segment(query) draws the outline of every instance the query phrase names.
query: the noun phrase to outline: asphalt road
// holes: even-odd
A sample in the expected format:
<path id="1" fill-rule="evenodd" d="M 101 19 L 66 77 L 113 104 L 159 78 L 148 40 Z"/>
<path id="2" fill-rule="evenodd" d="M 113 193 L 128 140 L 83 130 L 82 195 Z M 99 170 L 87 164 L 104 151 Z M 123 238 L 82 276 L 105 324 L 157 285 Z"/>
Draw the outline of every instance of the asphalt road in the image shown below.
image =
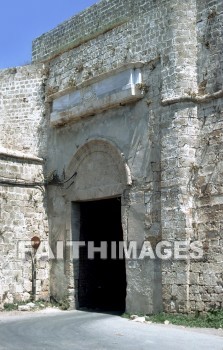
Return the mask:
<path id="1" fill-rule="evenodd" d="M 68 311 L 66 312 L 58 312 L 51 314 L 43 314 L 21 315 L 10 317 L 0 317 L 0 350 L 32 350 L 37 349 L 46 350 L 51 349 L 55 350 L 60 349 L 103 350 L 101 349 L 112 350 L 118 349 L 121 350 L 151 350 L 189 350 L 223 350 L 223 337 L 211 334 L 206 334 L 205 331 L 195 331 L 187 328 L 183 328 L 166 325 L 144 324 L 138 323 L 110 314 L 94 313 L 78 311 Z"/>

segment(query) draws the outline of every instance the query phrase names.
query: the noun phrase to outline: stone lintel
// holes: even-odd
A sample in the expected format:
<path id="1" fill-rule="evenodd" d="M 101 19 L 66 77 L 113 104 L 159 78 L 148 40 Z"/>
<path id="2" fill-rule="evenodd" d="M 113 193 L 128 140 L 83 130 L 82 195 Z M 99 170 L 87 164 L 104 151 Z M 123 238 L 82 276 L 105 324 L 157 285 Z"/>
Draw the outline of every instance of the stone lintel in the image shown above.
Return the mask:
<path id="1" fill-rule="evenodd" d="M 142 78 L 141 69 L 137 68 L 138 69 L 128 69 L 105 78 L 90 85 L 74 91 L 55 99 L 52 103 L 52 112 L 50 117 L 51 125 L 54 126 L 60 126 L 74 121 L 84 117 L 92 116 L 105 110 L 133 102 L 143 98 L 144 92 L 142 89 Z"/>

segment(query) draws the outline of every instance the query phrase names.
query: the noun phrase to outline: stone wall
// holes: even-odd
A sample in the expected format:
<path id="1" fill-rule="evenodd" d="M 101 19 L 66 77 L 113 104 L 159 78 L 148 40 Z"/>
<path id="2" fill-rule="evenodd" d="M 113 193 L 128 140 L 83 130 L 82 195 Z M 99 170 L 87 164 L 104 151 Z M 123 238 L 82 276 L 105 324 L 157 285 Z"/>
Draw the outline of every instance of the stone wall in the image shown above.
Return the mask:
<path id="1" fill-rule="evenodd" d="M 222 59 L 220 53 L 222 49 L 222 19 L 221 2 L 215 1 L 197 1 L 197 23 L 196 27 L 197 47 L 197 89 L 191 87 L 187 94 L 191 96 L 189 100 L 183 96 L 169 101 L 172 105 L 163 117 L 161 154 L 162 164 L 162 208 L 163 222 L 162 237 L 175 240 L 180 239 L 198 240 L 203 243 L 204 255 L 200 261 L 176 262 L 166 262 L 163 266 L 163 294 L 165 309 L 169 311 L 181 311 L 185 312 L 196 311 L 202 312 L 217 307 L 222 307 L 222 273 L 221 269 L 222 259 L 222 194 L 220 180 L 222 168 L 220 155 L 222 146 Z M 186 104 L 190 100 L 194 103 Z"/>
<path id="2" fill-rule="evenodd" d="M 198 88 L 199 94 L 203 95 L 207 93 L 211 93 L 216 92 L 222 89 L 222 72 L 223 66 L 222 51 L 222 36 L 223 32 L 222 25 L 223 18 L 222 9 L 222 2 L 219 0 L 210 1 L 208 0 L 206 1 L 197 1 L 197 31 L 198 53 L 198 60 L 197 64 L 198 70 Z"/>
<path id="3" fill-rule="evenodd" d="M 74 155 L 92 140 L 110 143 L 122 154 L 123 160 L 127 163 L 131 173 L 132 185 L 126 186 L 122 200 L 123 224 L 124 237 L 129 242 L 133 240 L 137 242 L 139 250 L 144 240 L 149 239 L 155 243 L 160 237 L 160 160 L 159 137 L 159 116 L 152 106 L 157 105 L 160 68 L 160 64 L 158 60 L 151 71 L 147 66 L 142 70 L 145 84 L 149 85 L 153 82 L 157 88 L 147 93 L 147 97 L 153 99 L 152 103 L 144 101 L 113 109 L 109 109 L 92 117 L 82 119 L 74 123 L 50 129 L 47 166 L 49 172 L 56 171 L 60 179 L 68 179 L 75 171 L 83 173 L 84 170 L 77 170 L 78 154 L 72 172 L 67 172 Z M 71 240 L 72 234 L 72 228 L 69 223 L 71 202 L 70 197 L 74 201 L 105 198 L 107 194 L 103 189 L 103 180 L 98 180 L 98 173 L 105 173 L 107 169 L 103 169 L 103 164 L 95 163 L 99 170 L 94 173 L 94 163 L 88 163 L 91 181 L 87 181 L 89 177 L 78 180 L 78 174 L 75 180 L 76 185 L 67 184 L 68 191 L 50 187 L 48 201 L 51 238 L 51 246 L 55 247 L 57 241 Z M 159 263 L 147 260 L 147 262 L 128 262 L 126 268 L 128 272 L 127 305 L 128 310 L 153 312 L 154 308 L 159 311 L 161 307 L 161 273 Z M 66 261 L 53 261 L 51 292 L 58 300 L 69 294 L 70 299 L 74 298 L 72 274 L 63 275 L 66 268 Z M 86 183 L 85 197 L 81 196 L 79 189 L 84 187 L 82 183 Z M 64 289 L 60 284 L 70 286 Z M 159 285 L 155 285 L 155 280 L 159 281 Z"/>
<path id="4" fill-rule="evenodd" d="M 48 246 L 46 242 L 48 238 L 48 222 L 46 214 L 46 208 L 44 180 L 44 163 L 46 140 L 46 123 L 44 117 L 44 72 L 42 66 L 34 65 L 2 70 L 0 73 L 0 130 L 1 134 L 0 157 L 0 245 L 1 252 L 0 267 L 0 305 L 30 299 L 32 291 L 32 276 L 31 239 L 34 235 L 40 237 L 43 242 L 37 255 L 43 257 L 37 262 L 36 290 L 38 298 L 47 298 L 49 289 L 49 279 Z"/>
<path id="5" fill-rule="evenodd" d="M 195 1 L 163 0 L 103 0 L 33 41 L 33 65 L 0 72 L 2 116 L 1 120 L 3 177 L 18 181 L 47 182 L 47 174 L 56 174 L 57 186 L 49 186 L 46 211 L 45 193 L 36 188 L 16 188 L 2 187 L 3 196 L 2 205 L 5 211 L 11 213 L 8 197 L 16 204 L 13 196 L 22 201 L 23 215 L 16 210 L 17 220 L 23 218 L 18 224 L 19 230 L 26 238 L 39 231 L 44 240 L 48 232 L 46 219 L 48 217 L 51 247 L 56 253 L 56 242 L 70 240 L 72 236 L 72 202 L 89 199 L 93 200 L 108 195 L 104 182 L 98 183 L 98 174 L 107 174 L 100 162 L 98 167 L 94 163 L 95 157 L 90 158 L 87 170 L 98 169 L 92 175 L 92 189 L 89 173 L 85 180 L 78 178 L 66 188 L 62 185 L 75 171 L 82 150 L 91 149 L 95 143 L 116 149 L 121 158 L 113 162 L 118 165 L 123 159 L 123 166 L 129 169 L 130 182 L 126 182 L 123 192 L 113 193 L 122 197 L 122 225 L 126 243 L 135 240 L 140 247 L 144 240 L 149 240 L 154 248 L 161 239 L 173 244 L 183 240 L 190 242 L 200 240 L 204 249 L 204 256 L 198 260 L 178 260 L 171 258 L 166 261 L 147 259 L 143 261 L 130 261 L 127 265 L 127 311 L 151 313 L 160 311 L 177 312 L 205 311 L 214 307 L 222 307 L 222 157 L 221 153 L 222 143 L 222 13 L 220 0 Z M 57 299 L 69 297 L 71 305 L 75 306 L 75 288 L 73 264 L 67 251 L 66 259 L 53 261 L 51 273 L 51 294 Z M 122 83 L 127 73 L 137 71 L 140 78 L 136 82 Z M 23 223 L 27 212 L 35 218 L 32 226 Z M 16 224 L 6 224 L 3 220 L 4 225 L 14 233 Z M 47 293 L 48 288 L 39 284 L 39 292 Z M 45 181 L 43 175 L 43 161 L 46 156 Z M 86 169 L 86 161 L 81 169 L 80 174 Z M 121 179 L 119 188 L 125 185 Z M 41 274 L 48 273 L 47 267 Z M 7 283 L 4 292 L 10 287 Z M 26 159 L 23 166 L 22 157 Z"/>
<path id="6" fill-rule="evenodd" d="M 222 198 L 222 134 L 223 117 L 222 110 L 222 101 L 219 100 L 199 106 L 198 111 L 199 130 L 198 141 L 196 152 L 196 164 L 191 173 L 191 188 L 194 193 L 193 228 L 193 237 L 202 241 L 204 249 L 204 256 L 202 262 L 195 262 L 191 263 L 190 272 L 190 292 L 191 309 L 202 311 L 217 307 L 222 307 L 223 296 L 222 289 L 222 255 L 223 251 L 222 230 L 223 205 Z"/>
<path id="7" fill-rule="evenodd" d="M 34 42 L 34 59 L 49 60 L 49 78 L 47 82 L 47 96 L 49 102 L 73 90 L 79 91 L 105 74 L 112 75 L 112 71 L 128 65 L 133 62 L 143 62 L 143 83 L 149 87 L 143 100 L 131 106 L 103 113 L 78 123 L 50 131 L 50 144 L 57 148 L 57 153 L 50 152 L 48 164 L 49 170 L 57 169 L 61 175 L 76 149 L 92 137 L 102 137 L 115 143 L 123 153 L 131 172 L 133 184 L 129 192 L 127 221 L 132 222 L 127 231 L 128 239 L 149 239 L 154 245 L 162 238 L 173 243 L 182 240 L 201 240 L 204 245 L 205 241 L 197 233 L 201 213 L 204 208 L 200 205 L 194 185 L 194 178 L 199 167 L 199 154 L 206 151 L 202 140 L 204 129 L 208 135 L 211 131 L 203 128 L 202 122 L 204 110 L 206 119 L 211 118 L 212 113 L 210 105 L 220 113 L 217 100 L 222 96 L 222 80 L 220 52 L 222 47 L 220 33 L 221 23 L 220 2 L 193 2 L 163 1 L 155 2 L 149 1 L 119 2 L 119 6 L 128 4 L 125 16 L 121 21 L 122 11 L 115 21 L 110 17 L 113 24 L 110 28 L 106 27 L 102 19 L 100 10 L 106 3 L 106 11 L 110 11 L 115 3 L 103 1 L 79 15 L 74 17 L 46 35 L 39 38 Z M 216 270 L 215 280 L 203 283 L 202 279 L 205 261 L 170 261 L 162 263 L 162 294 L 164 310 L 172 312 L 188 312 L 196 310 L 202 311 L 213 307 L 212 299 L 217 307 L 221 305 L 221 285 L 222 277 L 219 273 L 219 263 L 211 262 L 210 272 Z M 155 276 L 153 270 L 159 271 L 158 262 L 153 269 L 147 261 L 147 275 L 140 266 L 129 272 L 128 293 L 127 300 L 136 300 L 145 295 L 152 301 L 147 311 L 159 310 L 160 297 L 154 299 L 151 295 L 159 295 L 160 277 Z M 65 32 L 77 27 L 81 17 L 85 27 L 85 34 L 81 35 L 76 30 L 74 40 Z M 206 222 L 213 214 L 215 225 L 220 226 L 220 218 L 210 204 L 206 209 Z M 42 49 L 47 41 L 55 37 L 62 53 L 57 55 L 55 47 L 47 46 L 47 53 Z M 97 31 L 89 20 L 89 13 L 93 19 L 96 12 L 101 25 Z M 220 232 L 215 231 L 218 237 L 214 246 L 222 257 L 221 248 Z M 150 281 L 150 286 L 157 281 L 153 291 L 140 283 L 146 278 Z M 130 116 L 136 113 L 140 117 L 136 123 Z M 128 119 L 132 121 L 127 130 L 121 127 L 126 125 Z M 128 301 L 129 310 L 133 310 L 135 306 Z M 204 296 L 208 287 L 209 298 Z M 220 148 L 220 135 L 216 142 Z M 210 254 L 210 261 L 214 255 L 213 250 Z M 196 273 L 198 268 L 200 272 L 200 278 Z M 129 130 L 134 130 L 132 137 Z M 63 41 L 59 38 L 63 34 Z"/>

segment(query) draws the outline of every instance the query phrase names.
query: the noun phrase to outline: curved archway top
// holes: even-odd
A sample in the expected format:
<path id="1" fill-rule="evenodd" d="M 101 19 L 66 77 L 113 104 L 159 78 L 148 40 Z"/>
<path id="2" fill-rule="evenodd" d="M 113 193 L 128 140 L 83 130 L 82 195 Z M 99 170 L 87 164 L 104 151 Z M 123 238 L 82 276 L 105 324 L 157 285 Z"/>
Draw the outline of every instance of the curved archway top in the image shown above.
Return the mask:
<path id="1" fill-rule="evenodd" d="M 95 139 L 89 141 L 79 148 L 79 149 L 73 157 L 67 169 L 66 173 L 67 177 L 71 177 L 75 173 L 75 177 L 69 189 L 75 199 L 73 200 L 82 200 L 108 197 L 122 194 L 125 187 L 132 183 L 130 170 L 121 152 L 109 141 L 101 139 Z"/>

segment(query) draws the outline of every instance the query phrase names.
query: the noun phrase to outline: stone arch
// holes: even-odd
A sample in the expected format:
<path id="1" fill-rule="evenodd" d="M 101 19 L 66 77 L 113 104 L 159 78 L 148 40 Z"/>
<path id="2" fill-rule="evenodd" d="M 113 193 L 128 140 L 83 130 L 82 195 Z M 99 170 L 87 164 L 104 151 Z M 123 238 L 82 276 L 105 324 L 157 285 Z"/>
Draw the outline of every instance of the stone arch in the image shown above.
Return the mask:
<path id="1" fill-rule="evenodd" d="M 131 176 L 129 168 L 121 152 L 109 141 L 102 139 L 95 139 L 89 141 L 82 146 L 80 148 L 73 157 L 66 171 L 66 177 L 70 178 L 66 192 L 67 197 L 72 201 L 87 200 L 91 200 L 116 196 L 121 195 L 126 187 L 126 186 L 131 184 Z"/>

